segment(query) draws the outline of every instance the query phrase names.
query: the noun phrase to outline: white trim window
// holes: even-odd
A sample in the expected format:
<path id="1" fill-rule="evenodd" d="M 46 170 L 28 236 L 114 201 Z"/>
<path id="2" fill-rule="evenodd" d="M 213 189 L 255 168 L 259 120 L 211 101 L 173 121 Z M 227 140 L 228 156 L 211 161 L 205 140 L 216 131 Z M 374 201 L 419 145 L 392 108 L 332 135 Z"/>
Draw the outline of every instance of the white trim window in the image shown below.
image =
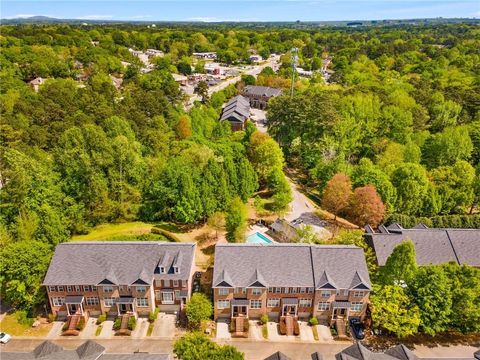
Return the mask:
<path id="1" fill-rule="evenodd" d="M 242 287 L 238 287 L 234 289 L 234 293 L 237 294 L 246 294 L 246 288 Z"/>
<path id="2" fill-rule="evenodd" d="M 137 286 L 136 289 L 137 292 L 141 292 L 142 293 L 146 292 L 146 287 L 144 286 Z"/>
<path id="3" fill-rule="evenodd" d="M 66 285 L 67 292 L 72 292 L 73 291 L 73 287 L 69 285 L 67 287 Z"/>
<path id="4" fill-rule="evenodd" d="M 181 299 L 180 294 L 180 290 L 174 290 L 175 299 L 178 300 L 180 300 Z"/>
<path id="5" fill-rule="evenodd" d="M 56 286 L 48 286 L 48 290 L 51 292 L 55 292 L 56 290 Z"/>
<path id="6" fill-rule="evenodd" d="M 364 297 L 365 293 L 364 291 L 353 291 L 353 297 L 362 298 Z"/>
<path id="7" fill-rule="evenodd" d="M 61 292 L 64 291 L 64 286 L 61 286 L 61 285 L 57 287 L 57 291 Z"/>
<path id="8" fill-rule="evenodd" d="M 262 289 L 258 288 L 252 288 L 252 295 L 261 295 L 262 291 Z"/>
<path id="9" fill-rule="evenodd" d="M 86 297 L 86 305 L 90 306 L 94 306 L 99 304 L 99 300 L 98 297 Z"/>
<path id="10" fill-rule="evenodd" d="M 311 307 L 312 305 L 312 299 L 300 299 L 299 302 L 299 307 L 305 308 L 306 307 Z"/>
<path id="11" fill-rule="evenodd" d="M 223 296 L 228 295 L 229 291 L 229 289 L 227 288 L 219 288 L 218 290 L 218 294 L 219 296 Z"/>
<path id="12" fill-rule="evenodd" d="M 320 296 L 323 297 L 329 297 L 331 296 L 331 292 L 328 290 L 321 290 L 320 292 Z"/>
<path id="13" fill-rule="evenodd" d="M 306 293 L 306 288 L 305 287 L 301 287 L 300 289 L 300 293 Z"/>
<path id="14" fill-rule="evenodd" d="M 269 287 L 268 290 L 269 293 L 274 293 L 274 289 L 276 288 L 273 287 Z"/>
<path id="15" fill-rule="evenodd" d="M 271 298 L 273 299 L 267 299 L 267 307 L 271 308 L 275 307 L 279 307 L 280 305 L 280 299 L 276 298 Z"/>
<path id="16" fill-rule="evenodd" d="M 217 300 L 217 309 L 226 309 L 230 307 L 230 301 L 228 300 Z"/>
<path id="17" fill-rule="evenodd" d="M 110 298 L 112 297 L 108 298 L 104 298 L 103 300 L 105 308 L 106 307 L 110 307 L 114 305 L 114 298 Z"/>
<path id="18" fill-rule="evenodd" d="M 170 280 L 168 279 L 164 279 L 163 281 L 163 285 L 164 287 L 168 287 L 172 286 L 170 284 Z"/>
<path id="19" fill-rule="evenodd" d="M 351 311 L 355 312 L 359 312 L 361 311 L 363 307 L 363 303 L 361 302 L 351 302 L 350 307 Z"/>
<path id="20" fill-rule="evenodd" d="M 81 289 L 80 285 L 75 285 L 75 290 L 76 292 L 80 292 L 81 290 Z"/>
<path id="21" fill-rule="evenodd" d="M 173 280 L 173 287 L 179 287 L 179 281 L 177 280 Z"/>
<path id="22" fill-rule="evenodd" d="M 65 298 L 63 297 L 52 297 L 52 302 L 53 306 L 62 306 L 64 304 Z"/>
<path id="23" fill-rule="evenodd" d="M 250 300 L 250 309 L 261 309 L 262 305 L 262 300 Z"/>
<path id="24" fill-rule="evenodd" d="M 318 310 L 321 311 L 325 311 L 330 309 L 330 302 L 319 302 L 318 305 Z"/>
<path id="25" fill-rule="evenodd" d="M 136 298 L 136 302 L 138 307 L 148 307 L 149 305 L 148 298 Z"/>
<path id="26" fill-rule="evenodd" d="M 113 287 L 111 286 L 103 286 L 103 292 L 108 293 L 114 292 L 113 291 Z"/>
<path id="27" fill-rule="evenodd" d="M 307 293 L 314 293 L 314 288 L 313 287 L 309 287 L 308 289 L 307 287 Z"/>
<path id="28" fill-rule="evenodd" d="M 97 290 L 97 286 L 93 285 L 92 286 L 92 292 L 96 292 Z"/>
<path id="29" fill-rule="evenodd" d="M 171 291 L 167 291 L 169 292 L 162 292 L 162 304 L 174 304 L 174 293 Z"/>
<path id="30" fill-rule="evenodd" d="M 281 293 L 282 292 L 282 288 L 278 287 L 275 287 L 275 293 Z"/>

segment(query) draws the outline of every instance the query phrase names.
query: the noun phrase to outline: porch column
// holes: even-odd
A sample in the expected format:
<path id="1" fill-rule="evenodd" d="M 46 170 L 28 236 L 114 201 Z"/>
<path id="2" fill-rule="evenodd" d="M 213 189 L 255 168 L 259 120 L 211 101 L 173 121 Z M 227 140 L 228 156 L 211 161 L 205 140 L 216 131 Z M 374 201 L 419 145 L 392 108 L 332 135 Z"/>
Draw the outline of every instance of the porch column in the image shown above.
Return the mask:
<path id="1" fill-rule="evenodd" d="M 81 302 L 80 305 L 81 314 L 82 316 L 84 312 L 83 309 L 83 302 Z"/>
<path id="2" fill-rule="evenodd" d="M 120 315 L 119 304 L 120 303 L 116 302 L 117 311 L 117 315 Z"/>
<path id="3" fill-rule="evenodd" d="M 69 309 L 70 311 L 69 306 L 69 304 L 65 304 L 65 305 L 67 309 L 67 315 L 70 316 L 71 315 Z"/>

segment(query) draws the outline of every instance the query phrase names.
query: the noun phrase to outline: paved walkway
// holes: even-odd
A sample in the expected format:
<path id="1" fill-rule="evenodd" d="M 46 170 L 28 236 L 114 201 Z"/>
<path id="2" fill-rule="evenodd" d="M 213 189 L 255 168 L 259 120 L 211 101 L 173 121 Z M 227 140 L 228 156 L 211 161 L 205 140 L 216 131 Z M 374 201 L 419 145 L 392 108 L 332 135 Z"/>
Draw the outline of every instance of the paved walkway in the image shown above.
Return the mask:
<path id="1" fill-rule="evenodd" d="M 231 335 L 229 331 L 229 326 L 227 322 L 225 321 L 217 321 L 216 328 L 216 339 L 223 339 L 223 340 L 227 339 L 231 339 Z"/>
<path id="2" fill-rule="evenodd" d="M 264 340 L 262 333 L 262 326 L 264 325 L 260 325 L 258 321 L 252 320 L 250 320 L 249 323 L 249 335 L 248 333 L 249 339 L 259 341 Z"/>
<path id="3" fill-rule="evenodd" d="M 79 338 L 86 339 L 88 339 L 95 338 L 95 334 L 98 326 L 96 324 L 97 318 L 90 317 L 85 325 L 84 329 L 79 333 Z"/>
<path id="4" fill-rule="evenodd" d="M 329 327 L 324 325 L 318 325 L 316 326 L 319 339 L 320 342 L 325 342 L 329 343 L 334 342 L 334 340 Z"/>
<path id="5" fill-rule="evenodd" d="M 300 340 L 302 341 L 306 341 L 315 342 L 315 340 L 313 334 L 312 328 L 307 322 L 303 321 L 299 321 L 300 336 Z"/>
<path id="6" fill-rule="evenodd" d="M 139 317 L 136 324 L 135 329 L 131 332 L 131 337 L 136 339 L 145 338 L 148 330 L 149 324 L 148 318 L 141 318 Z"/>

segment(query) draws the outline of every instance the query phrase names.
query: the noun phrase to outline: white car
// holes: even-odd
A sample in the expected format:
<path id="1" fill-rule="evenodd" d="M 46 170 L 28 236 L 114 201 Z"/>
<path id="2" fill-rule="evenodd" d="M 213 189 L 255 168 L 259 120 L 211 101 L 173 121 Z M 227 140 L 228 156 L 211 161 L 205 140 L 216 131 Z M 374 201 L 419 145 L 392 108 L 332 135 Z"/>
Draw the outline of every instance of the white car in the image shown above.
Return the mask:
<path id="1" fill-rule="evenodd" d="M 0 343 L 5 344 L 9 342 L 11 340 L 11 336 L 9 334 L 2 332 L 0 334 Z"/>

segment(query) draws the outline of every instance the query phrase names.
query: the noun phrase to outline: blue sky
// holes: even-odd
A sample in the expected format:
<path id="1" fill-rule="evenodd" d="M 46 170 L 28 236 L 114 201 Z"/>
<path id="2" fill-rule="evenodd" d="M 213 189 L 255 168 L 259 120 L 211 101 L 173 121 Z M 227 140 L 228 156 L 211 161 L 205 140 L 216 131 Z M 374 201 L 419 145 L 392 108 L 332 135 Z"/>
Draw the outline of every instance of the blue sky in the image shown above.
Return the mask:
<path id="1" fill-rule="evenodd" d="M 88 0 L 84 1 L 66 0 L 53 1 L 49 0 L 26 1 L 22 0 L 0 0 L 0 18 L 26 17 L 40 15 L 59 18 L 103 20 L 188 21 L 310 21 L 389 19 L 448 17 L 473 17 L 480 18 L 480 0 L 466 0 L 462 1 L 444 0 L 378 0 L 374 1 L 370 0 L 274 0 L 268 1 L 246 0 L 241 1 L 235 0 L 216 1 L 212 0 L 185 0 L 169 1 L 165 0 L 135 1 L 121 1 L 116 0 L 104 1 Z"/>

